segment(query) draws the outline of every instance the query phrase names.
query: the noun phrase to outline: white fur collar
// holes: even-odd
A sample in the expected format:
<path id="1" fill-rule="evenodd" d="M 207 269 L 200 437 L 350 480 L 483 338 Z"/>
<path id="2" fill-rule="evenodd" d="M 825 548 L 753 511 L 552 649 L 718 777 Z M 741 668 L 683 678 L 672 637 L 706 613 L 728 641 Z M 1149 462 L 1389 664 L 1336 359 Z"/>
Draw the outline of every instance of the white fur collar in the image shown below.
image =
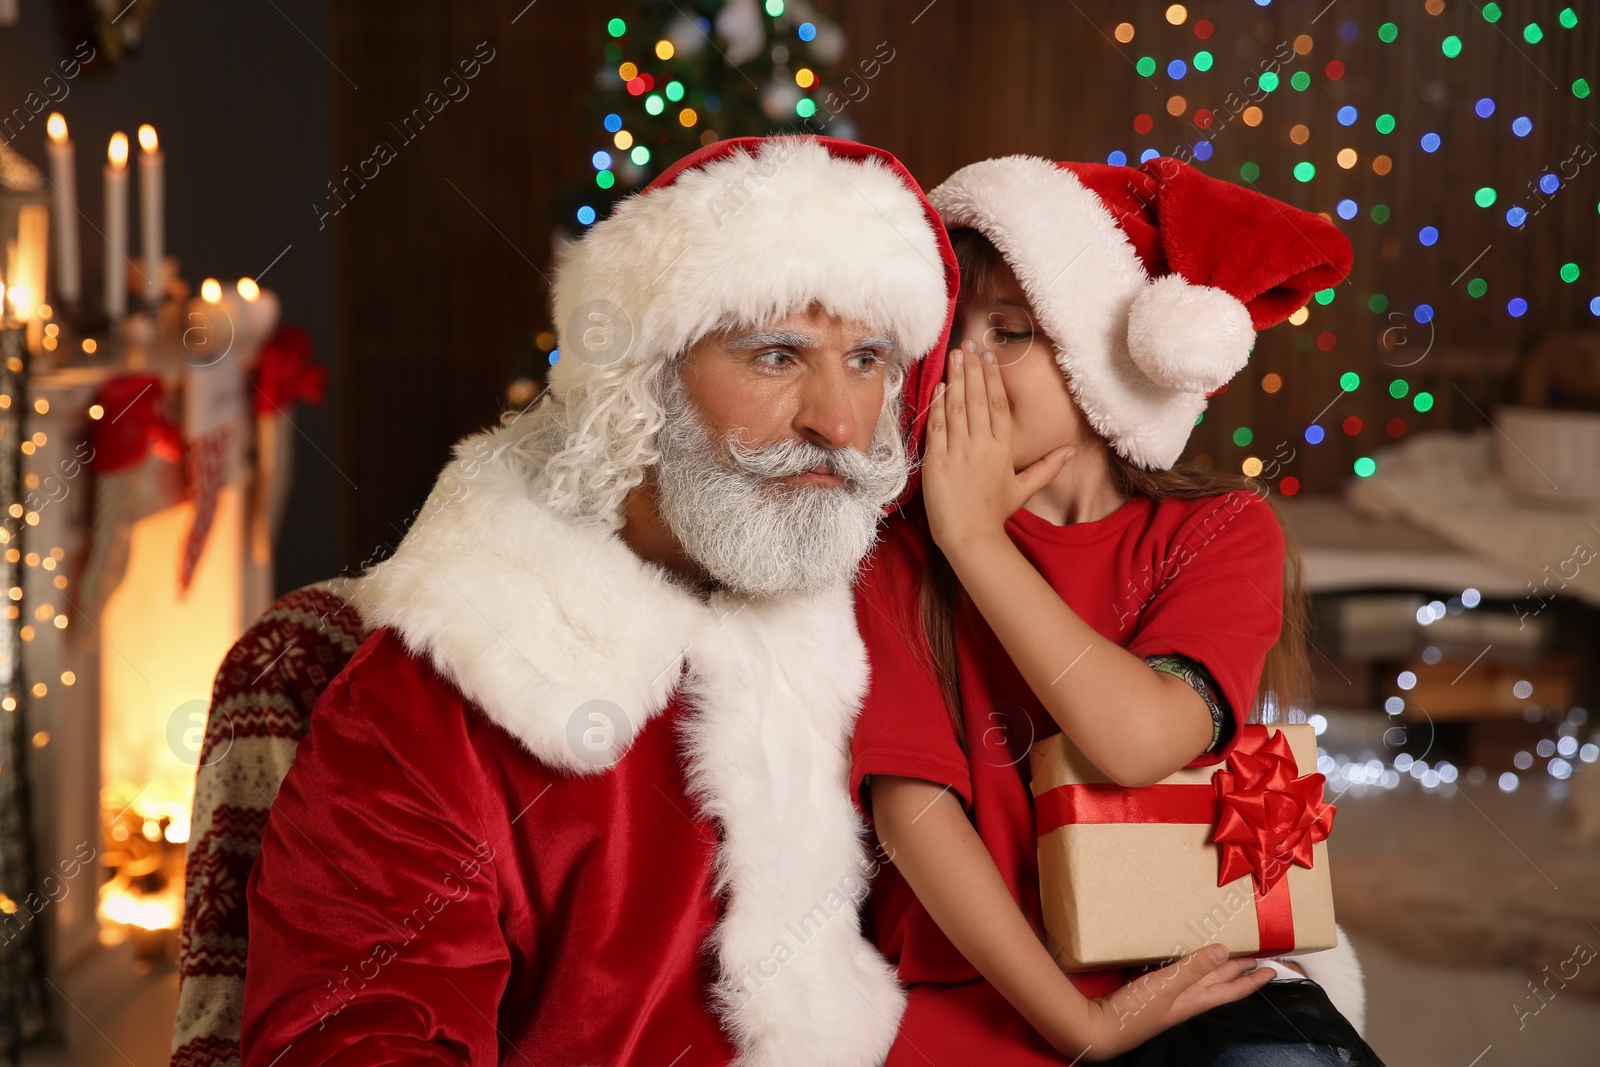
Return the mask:
<path id="1" fill-rule="evenodd" d="M 419 518 L 393 556 L 356 582 L 353 599 L 369 628 L 388 627 L 541 761 L 571 773 L 627 772 L 626 749 L 646 723 L 665 708 L 680 685 L 695 711 L 684 720 L 681 739 L 691 790 L 702 810 L 720 823 L 719 886 L 729 894 L 724 916 L 712 936 L 723 977 L 714 993 L 723 1023 L 746 1067 L 867 1066 L 883 1061 L 905 1004 L 891 967 L 860 936 L 857 909 L 875 870 L 864 845 L 864 827 L 848 796 L 848 739 L 866 686 L 867 666 L 847 585 L 816 596 L 750 601 L 724 594 L 703 602 L 640 559 L 608 527 L 574 524 L 534 501 L 524 472 L 505 450 L 513 431 L 500 428 L 460 441 Z"/>

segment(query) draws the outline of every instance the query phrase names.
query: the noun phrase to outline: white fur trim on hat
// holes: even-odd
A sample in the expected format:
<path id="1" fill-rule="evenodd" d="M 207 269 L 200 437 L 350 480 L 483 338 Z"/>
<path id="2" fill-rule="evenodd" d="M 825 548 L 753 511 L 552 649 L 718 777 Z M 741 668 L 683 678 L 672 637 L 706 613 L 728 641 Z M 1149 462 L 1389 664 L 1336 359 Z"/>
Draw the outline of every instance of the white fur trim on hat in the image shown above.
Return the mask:
<path id="1" fill-rule="evenodd" d="M 948 296 L 937 235 L 919 192 L 880 160 L 836 157 L 814 139 L 788 137 L 765 140 L 754 154 L 742 150 L 681 174 L 672 183 L 629 198 L 564 252 L 553 284 L 553 303 L 562 354 L 549 379 L 557 393 L 618 363 L 676 358 L 708 333 L 735 325 L 760 325 L 817 303 L 832 314 L 890 332 L 904 356 L 918 359 L 937 343 L 945 326 Z"/>
<path id="2" fill-rule="evenodd" d="M 969 164 L 928 194 L 949 229 L 975 228 L 994 244 L 1014 272 L 1043 328 L 1057 346 L 1056 357 L 1075 399 L 1092 426 L 1132 463 L 1151 470 L 1173 466 L 1206 404 L 1205 386 L 1239 347 L 1238 320 L 1221 311 L 1210 289 L 1160 280 L 1152 286 L 1138 254 L 1100 198 L 1069 171 L 1041 157 L 1012 156 Z M 1182 316 L 1197 312 L 1208 324 L 1168 338 L 1166 332 Z M 1239 304 L 1246 330 L 1250 319 Z M 1215 338 L 1206 331 L 1221 327 Z"/>

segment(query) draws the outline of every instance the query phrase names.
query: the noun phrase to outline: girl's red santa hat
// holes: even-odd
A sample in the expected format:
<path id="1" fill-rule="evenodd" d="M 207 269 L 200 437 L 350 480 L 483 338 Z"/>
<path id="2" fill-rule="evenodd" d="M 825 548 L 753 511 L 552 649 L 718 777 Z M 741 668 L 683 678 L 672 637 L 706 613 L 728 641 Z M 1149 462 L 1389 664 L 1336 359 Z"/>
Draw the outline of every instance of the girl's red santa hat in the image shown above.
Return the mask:
<path id="1" fill-rule="evenodd" d="M 943 226 L 915 179 L 890 152 L 850 141 L 808 135 L 718 140 L 675 163 L 564 251 L 552 289 L 561 354 L 548 379 L 556 396 L 580 392 L 627 366 L 678 358 L 699 339 L 722 328 L 761 325 L 817 303 L 829 313 L 889 332 L 906 367 L 904 423 L 909 441 L 919 440 L 933 391 L 940 380 L 957 287 L 957 267 Z"/>
<path id="2" fill-rule="evenodd" d="M 995 245 L 1019 281 L 1045 331 L 1057 345 L 1056 357 L 1077 404 L 1091 424 L 1124 458 L 1145 469 L 1167 469 L 1176 462 L 1208 398 L 1245 366 L 1258 330 L 1286 319 L 1318 290 L 1337 285 L 1348 274 L 1353 256 L 1350 243 L 1329 220 L 1248 189 L 1209 177 L 1176 159 L 1157 157 L 1139 167 L 1055 162 L 1036 157 L 1012 156 L 977 162 L 959 170 L 928 195 L 949 229 L 974 228 Z"/>

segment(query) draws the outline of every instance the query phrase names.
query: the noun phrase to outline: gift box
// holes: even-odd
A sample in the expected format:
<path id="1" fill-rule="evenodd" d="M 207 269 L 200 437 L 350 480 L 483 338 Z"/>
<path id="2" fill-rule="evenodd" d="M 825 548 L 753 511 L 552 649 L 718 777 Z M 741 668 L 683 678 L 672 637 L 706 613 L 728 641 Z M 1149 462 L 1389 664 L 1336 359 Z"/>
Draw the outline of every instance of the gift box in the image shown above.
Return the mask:
<path id="1" fill-rule="evenodd" d="M 1064 971 L 1077 971 L 1163 962 L 1212 942 L 1225 945 L 1232 955 L 1289 955 L 1334 947 L 1336 936 L 1326 841 L 1335 809 L 1323 800 L 1325 778 L 1316 769 L 1315 731 L 1308 725 L 1260 726 L 1244 726 L 1236 745 L 1222 764 L 1184 769 L 1148 787 L 1126 788 L 1112 783 L 1060 733 L 1035 744 L 1030 752 L 1044 924 L 1049 948 Z"/>

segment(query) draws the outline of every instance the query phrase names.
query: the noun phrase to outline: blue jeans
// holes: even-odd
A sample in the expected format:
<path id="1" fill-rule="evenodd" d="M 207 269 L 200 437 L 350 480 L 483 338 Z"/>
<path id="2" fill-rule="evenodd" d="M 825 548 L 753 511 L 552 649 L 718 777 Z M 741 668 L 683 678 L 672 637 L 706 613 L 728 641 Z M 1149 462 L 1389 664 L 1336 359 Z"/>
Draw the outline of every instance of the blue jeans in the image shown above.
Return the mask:
<path id="1" fill-rule="evenodd" d="M 1232 1045 L 1210 1062 L 1210 1067 L 1343 1067 L 1344 1061 L 1333 1048 L 1323 1045 L 1304 1043 L 1286 1043 L 1250 1041 Z"/>

